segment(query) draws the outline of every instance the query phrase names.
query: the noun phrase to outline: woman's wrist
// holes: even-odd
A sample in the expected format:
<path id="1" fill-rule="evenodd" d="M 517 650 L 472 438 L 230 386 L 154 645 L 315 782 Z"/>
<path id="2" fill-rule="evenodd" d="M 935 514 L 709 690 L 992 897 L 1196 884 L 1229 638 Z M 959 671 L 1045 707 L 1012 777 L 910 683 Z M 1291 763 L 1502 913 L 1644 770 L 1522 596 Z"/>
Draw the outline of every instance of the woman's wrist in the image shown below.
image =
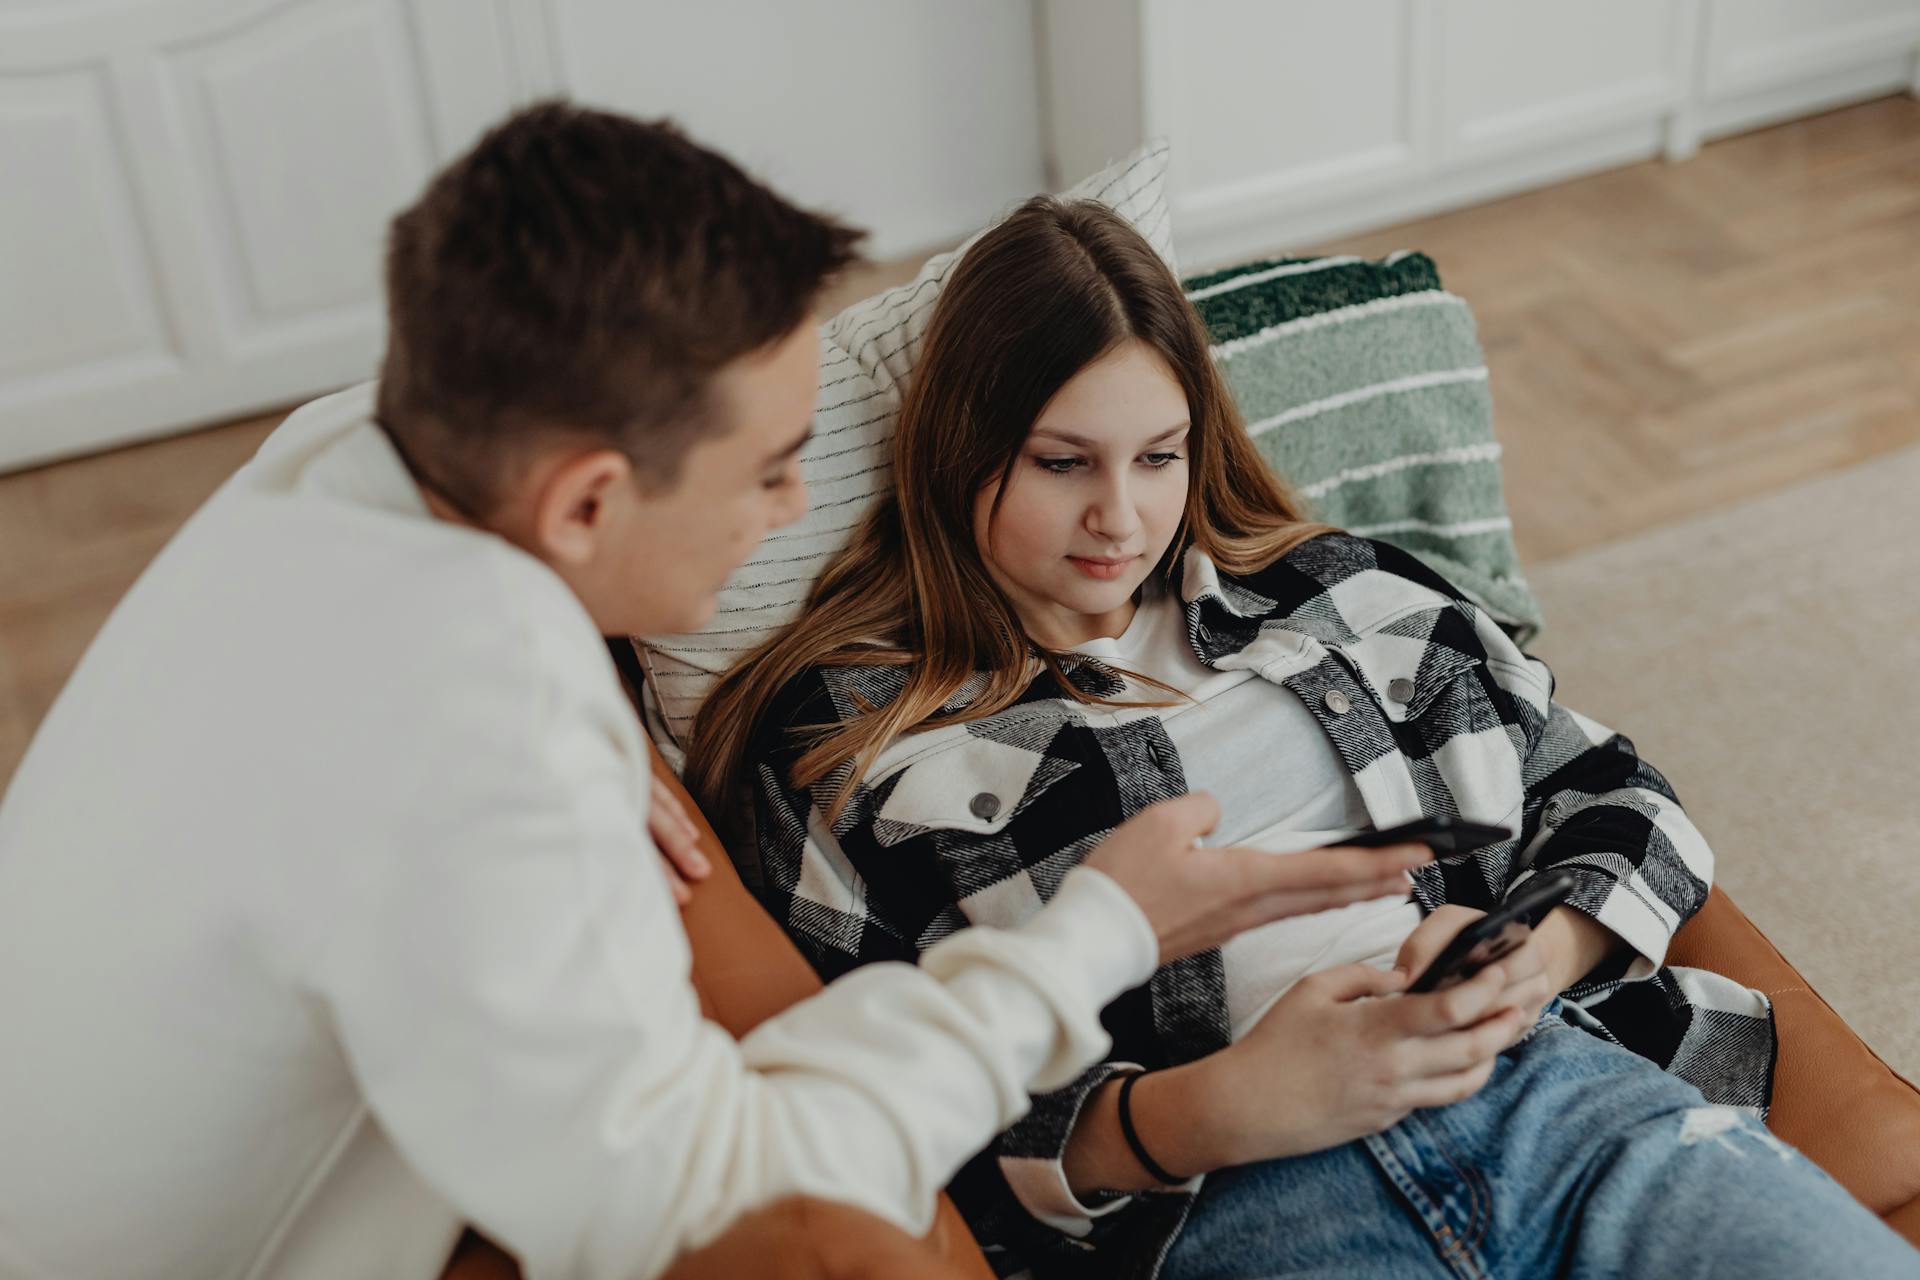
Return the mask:
<path id="1" fill-rule="evenodd" d="M 1132 1115 L 1131 1092 L 1148 1073 L 1139 1071 L 1127 1073 L 1122 1077 L 1117 1094 L 1118 1117 L 1124 1138 L 1136 1161 L 1156 1182 L 1169 1186 L 1182 1184 L 1189 1181 L 1189 1176 L 1175 1173 L 1165 1168 L 1141 1140 Z"/>
<path id="2" fill-rule="evenodd" d="M 1552 909 L 1535 929 L 1545 946 L 1548 971 L 1557 994 L 1573 986 L 1626 943 L 1614 932 L 1589 915 L 1562 904 Z"/>
<path id="3" fill-rule="evenodd" d="M 1193 1063 L 1142 1074 L 1130 1088 L 1129 1109 L 1137 1140 L 1163 1170 L 1185 1179 L 1237 1161 L 1224 1154 L 1235 1136 L 1234 1127 L 1215 1112 L 1227 1085 L 1217 1079 L 1226 1050 Z M 1151 1190 L 1168 1185 L 1144 1168 L 1124 1136 L 1119 1113 L 1120 1078 L 1104 1083 L 1086 1102 L 1062 1158 L 1063 1170 L 1072 1193 L 1083 1198 L 1095 1190 L 1125 1193 Z"/>
<path id="4" fill-rule="evenodd" d="M 1248 1098 L 1265 1095 L 1261 1111 L 1268 1120 L 1285 1102 L 1282 1090 L 1255 1090 L 1253 1081 L 1243 1078 L 1241 1057 L 1232 1046 L 1193 1062 L 1144 1077 L 1132 1091 L 1132 1117 L 1140 1141 L 1164 1169 L 1185 1178 L 1262 1158 L 1251 1142 L 1258 1137 L 1247 1123 L 1243 1105 Z"/>

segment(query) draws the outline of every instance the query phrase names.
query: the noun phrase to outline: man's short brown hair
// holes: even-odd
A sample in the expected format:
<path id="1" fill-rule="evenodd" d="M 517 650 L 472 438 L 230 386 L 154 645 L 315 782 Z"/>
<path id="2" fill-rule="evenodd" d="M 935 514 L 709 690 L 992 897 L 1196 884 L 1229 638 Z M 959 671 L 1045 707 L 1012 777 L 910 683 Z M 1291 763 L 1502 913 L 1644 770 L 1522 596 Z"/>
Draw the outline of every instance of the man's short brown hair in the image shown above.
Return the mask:
<path id="1" fill-rule="evenodd" d="M 853 259 L 861 232 L 795 206 L 665 121 L 651 123 L 553 101 L 528 108 L 497 126 L 431 181 L 419 200 L 392 222 L 386 263 L 389 330 L 377 414 L 416 477 L 471 514 L 491 512 L 539 442 L 567 435 L 621 449 L 650 487 L 671 487 L 687 449 L 709 425 L 705 401 L 710 380 L 725 365 L 790 333 L 806 318 L 824 282 Z"/>

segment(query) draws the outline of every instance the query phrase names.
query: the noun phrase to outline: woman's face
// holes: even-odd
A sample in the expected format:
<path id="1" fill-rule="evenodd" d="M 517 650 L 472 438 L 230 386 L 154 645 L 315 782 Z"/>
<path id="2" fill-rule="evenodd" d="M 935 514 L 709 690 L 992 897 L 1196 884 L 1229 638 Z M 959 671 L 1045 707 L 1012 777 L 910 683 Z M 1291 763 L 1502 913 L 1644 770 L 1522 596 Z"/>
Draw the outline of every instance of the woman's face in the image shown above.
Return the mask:
<path id="1" fill-rule="evenodd" d="M 1048 648 L 1066 649 L 1100 635 L 1118 635 L 1133 615 L 1133 595 L 1163 555 L 1178 530 L 1187 500 L 1189 410 L 1185 392 L 1164 360 L 1147 344 L 1134 339 L 1083 369 L 1063 386 L 1038 416 L 1007 479 L 998 512 L 994 514 L 995 485 L 989 484 L 975 497 L 974 535 L 989 572 L 1011 599 L 1032 638 Z"/>

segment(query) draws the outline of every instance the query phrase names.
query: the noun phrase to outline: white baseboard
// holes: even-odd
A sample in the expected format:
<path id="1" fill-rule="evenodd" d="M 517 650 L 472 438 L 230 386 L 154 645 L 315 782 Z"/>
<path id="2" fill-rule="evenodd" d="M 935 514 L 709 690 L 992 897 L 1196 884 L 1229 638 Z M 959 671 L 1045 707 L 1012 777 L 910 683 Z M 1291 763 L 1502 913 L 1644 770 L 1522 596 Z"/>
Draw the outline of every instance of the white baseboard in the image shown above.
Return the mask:
<path id="1" fill-rule="evenodd" d="M 1174 206 L 1174 233 L 1182 272 L 1193 274 L 1257 257 L 1297 254 L 1336 238 L 1495 199 L 1660 155 L 1664 141 L 1662 120 L 1650 119 L 1577 140 L 1565 141 L 1451 172 L 1406 175 L 1366 192 L 1274 213 L 1262 202 L 1250 201 L 1241 217 L 1216 204 L 1208 210 L 1210 226 L 1196 232 L 1183 229 L 1178 201 Z"/>
<path id="2" fill-rule="evenodd" d="M 38 412 L 23 411 L 0 424 L 0 473 L 54 463 L 103 450 L 124 447 L 218 423 L 232 421 L 284 408 L 375 376 L 380 356 L 360 343 L 338 343 L 323 349 L 226 369 L 217 376 L 189 377 L 174 368 L 144 382 L 49 400 Z"/>
<path id="3" fill-rule="evenodd" d="M 1707 138 L 1723 137 L 1903 91 L 1913 92 L 1919 58 L 1910 50 L 1900 50 L 1874 61 L 1777 86 L 1704 102 L 1699 109 L 1701 132 Z"/>
<path id="4" fill-rule="evenodd" d="M 1174 203 L 1174 229 L 1181 270 L 1192 274 L 1259 257 L 1296 255 L 1339 238 L 1515 194 L 1669 153 L 1665 115 L 1578 138 L 1543 142 L 1522 152 L 1448 171 L 1400 170 L 1358 190 L 1349 184 L 1325 201 L 1299 191 L 1279 209 L 1271 197 L 1250 189 L 1243 200 L 1222 202 L 1219 192 L 1209 192 L 1204 207 L 1187 218 L 1177 197 Z M 1901 50 L 1875 62 L 1699 105 L 1692 121 L 1697 137 L 1720 138 L 1894 93 L 1920 93 L 1920 58 Z"/>

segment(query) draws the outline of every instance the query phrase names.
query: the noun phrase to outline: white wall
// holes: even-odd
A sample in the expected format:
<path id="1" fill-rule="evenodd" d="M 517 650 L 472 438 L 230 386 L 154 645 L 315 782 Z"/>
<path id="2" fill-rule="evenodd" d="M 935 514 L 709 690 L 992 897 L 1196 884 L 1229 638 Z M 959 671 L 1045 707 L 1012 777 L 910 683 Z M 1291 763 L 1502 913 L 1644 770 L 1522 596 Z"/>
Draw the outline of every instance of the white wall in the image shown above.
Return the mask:
<path id="1" fill-rule="evenodd" d="M 1172 223 L 1183 266 L 1200 268 L 1308 246 L 1347 234 L 1662 154 L 1682 162 L 1707 138 L 1912 86 L 1920 93 L 1920 0 L 1040 0 L 1047 103 L 1043 119 L 1065 172 L 1081 171 L 1149 136 L 1170 138 Z"/>
<path id="2" fill-rule="evenodd" d="M 1681 159 L 1704 137 L 1912 83 L 1920 87 L 1920 0 L 89 0 L 0 0 L 0 469 L 26 465 L 287 403 L 371 375 L 384 338 L 378 268 L 385 223 L 431 173 L 513 105 L 557 93 L 645 116 L 668 114 L 794 196 L 871 229 L 870 254 L 890 258 L 954 240 L 1031 191 L 1070 184 L 1149 135 L 1173 137 L 1173 218 L 1184 265 L 1197 268 L 1478 200 L 1662 152 Z"/>
<path id="3" fill-rule="evenodd" d="M 31 464 L 284 404 L 372 375 L 384 338 L 379 265 L 386 223 L 436 169 L 515 104 L 560 93 L 645 116 L 668 114 L 802 201 L 833 209 L 874 232 L 867 251 L 887 258 L 951 241 L 1044 183 L 1032 0 L 287 0 L 9 0 L 0 7 L 0 469 Z"/>
<path id="4" fill-rule="evenodd" d="M 956 240 L 1012 201 L 1044 186 L 1031 0 L 834 0 L 830 3 L 789 3 L 778 0 L 550 0 L 558 80 L 583 100 L 642 116 L 673 114 L 699 139 L 720 148 L 798 200 L 836 210 L 871 230 L 870 255 L 889 258 Z"/>

